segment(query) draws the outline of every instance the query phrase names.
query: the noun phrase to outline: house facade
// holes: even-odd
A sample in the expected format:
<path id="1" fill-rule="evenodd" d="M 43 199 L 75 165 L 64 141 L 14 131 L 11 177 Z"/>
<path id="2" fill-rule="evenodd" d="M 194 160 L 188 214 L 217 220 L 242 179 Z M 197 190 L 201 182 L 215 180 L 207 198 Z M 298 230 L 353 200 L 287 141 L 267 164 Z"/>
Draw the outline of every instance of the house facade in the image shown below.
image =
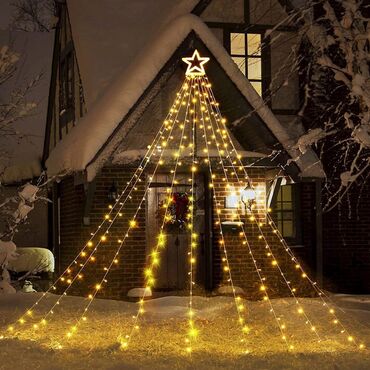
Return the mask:
<path id="1" fill-rule="evenodd" d="M 192 55 L 195 49 L 210 59 L 206 72 L 223 116 L 229 121 L 227 132 L 232 143 L 241 154 L 243 171 L 247 171 L 255 190 L 255 211 L 262 226 L 249 221 L 251 217 L 246 208 L 242 213 L 244 229 L 253 248 L 253 257 L 241 240 L 236 215 L 242 204 L 230 188 L 241 190 L 237 176 L 227 181 L 215 157 L 209 160 L 214 166 L 215 181 L 211 179 L 208 166 L 200 165 L 194 179 L 196 213 L 193 222 L 199 239 L 196 254 L 195 280 L 197 290 L 211 292 L 229 284 L 231 270 L 233 284 L 241 288 L 248 297 L 260 299 L 258 272 L 262 271 L 272 296 L 286 295 L 290 292 L 265 249 L 267 242 L 289 282 L 303 295 L 314 293 L 298 270 L 265 216 L 270 210 L 279 232 L 314 280 L 321 281 L 325 275 L 325 246 L 331 242 L 324 238 L 321 208 L 321 185 L 324 174 L 315 153 L 309 149 L 303 156 L 294 149 L 294 144 L 303 131 L 298 114 L 300 100 L 298 72 L 291 69 L 291 49 L 299 42 L 295 26 L 278 26 L 288 13 L 290 4 L 280 1 L 256 1 L 234 0 L 232 8 L 226 0 L 198 1 L 194 0 L 172 1 L 105 2 L 81 0 L 57 2 L 59 22 L 56 29 L 52 79 L 44 153 L 44 162 L 50 176 L 55 176 L 56 180 L 50 189 L 53 205 L 49 217 L 53 226 L 49 242 L 54 252 L 59 275 L 67 269 L 66 282 L 82 267 L 81 280 L 70 289 L 75 294 L 86 294 L 114 261 L 99 296 L 123 300 L 130 289 L 144 286 L 144 271 L 162 225 L 161 208 L 168 194 L 174 160 L 170 159 L 156 171 L 155 161 L 144 168 L 140 182 L 130 183 L 167 115 L 184 79 L 186 69 L 181 57 Z M 155 293 L 188 290 L 188 256 L 189 236 L 181 227 L 166 225 L 166 247 L 161 252 L 161 262 L 156 271 Z M 76 259 L 89 239 L 99 234 L 99 226 L 107 213 L 116 206 L 115 200 L 128 185 L 135 189 L 91 260 Z M 171 186 L 170 196 L 179 200 L 189 197 L 188 172 L 178 172 L 175 186 Z M 128 225 L 135 217 L 135 229 L 128 234 Z M 124 237 L 125 242 L 117 255 L 117 243 Z M 335 275 L 327 283 L 335 287 Z M 225 245 L 229 267 L 225 268 Z M 220 231 L 224 237 L 224 246 L 220 239 Z M 274 37 L 281 41 L 269 43 Z"/>

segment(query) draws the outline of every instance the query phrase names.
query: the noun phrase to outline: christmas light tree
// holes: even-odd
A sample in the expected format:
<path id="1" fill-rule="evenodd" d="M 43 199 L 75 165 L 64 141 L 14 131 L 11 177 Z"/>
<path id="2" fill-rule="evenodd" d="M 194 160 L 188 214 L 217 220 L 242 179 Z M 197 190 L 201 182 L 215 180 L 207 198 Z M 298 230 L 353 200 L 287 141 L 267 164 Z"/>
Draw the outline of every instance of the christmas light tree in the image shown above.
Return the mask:
<path id="1" fill-rule="evenodd" d="M 75 322 L 66 332 L 66 338 L 70 338 L 78 332 L 79 326 L 88 321 L 88 313 L 98 292 L 109 283 L 108 276 L 113 266 L 119 264 L 120 253 L 129 235 L 134 232 L 138 225 L 137 216 L 145 201 L 156 173 L 165 165 L 171 175 L 171 183 L 166 190 L 167 196 L 162 205 L 161 222 L 155 245 L 150 252 L 148 261 L 144 271 L 144 288 L 130 332 L 120 334 L 120 345 L 122 349 L 127 349 L 134 334 L 140 327 L 140 319 L 145 313 L 146 292 L 154 288 L 156 283 L 156 273 L 160 263 L 161 253 L 167 246 L 166 225 L 172 220 L 171 209 L 175 201 L 173 188 L 178 184 L 178 171 L 189 173 L 187 180 L 190 188 L 186 205 L 186 217 L 182 225 L 186 227 L 188 234 L 189 298 L 187 314 L 188 328 L 185 337 L 185 353 L 191 353 L 194 348 L 194 342 L 200 333 L 197 327 L 197 319 L 193 305 L 193 288 L 195 284 L 195 270 L 199 238 L 194 226 L 195 208 L 195 175 L 200 170 L 209 172 L 209 188 L 212 192 L 218 241 L 222 255 L 222 269 L 230 286 L 235 306 L 236 318 L 240 326 L 240 333 L 245 353 L 249 353 L 247 336 L 250 331 L 245 313 L 246 309 L 243 299 L 236 293 L 232 273 L 232 267 L 229 261 L 227 245 L 223 232 L 220 206 L 223 200 L 214 183 L 221 178 L 227 188 L 233 188 L 239 198 L 243 198 L 248 211 L 248 222 L 256 225 L 259 234 L 258 238 L 265 243 L 266 257 L 276 269 L 277 273 L 281 276 L 296 304 L 295 312 L 301 316 L 308 329 L 321 342 L 321 337 L 318 329 L 304 309 L 295 289 L 288 280 L 271 247 L 263 227 L 267 224 L 285 252 L 289 257 L 295 270 L 310 284 L 323 304 L 327 308 L 328 320 L 340 328 L 337 331 L 360 349 L 366 347 L 349 334 L 338 318 L 328 296 L 306 273 L 280 233 L 267 209 L 262 216 L 253 197 L 253 183 L 245 167 L 226 126 L 226 119 L 221 113 L 204 68 L 209 58 L 201 57 L 196 49 L 192 56 L 182 59 L 187 65 L 185 79 L 166 117 L 131 178 L 103 218 L 101 222 L 75 258 L 49 289 L 13 324 L 8 327 L 8 332 L 15 333 L 23 326 L 30 324 L 36 331 L 41 326 L 47 325 L 73 284 L 77 284 L 83 277 L 82 273 L 88 264 L 96 259 L 96 252 L 111 236 L 110 229 L 115 222 L 125 214 L 125 206 L 137 190 L 137 185 L 143 182 L 150 168 L 154 168 L 149 175 L 143 196 L 138 203 L 137 208 L 117 242 L 115 253 L 105 268 L 101 278 L 94 283 L 94 289 L 86 293 L 87 301 Z M 294 345 L 290 343 L 285 323 L 274 310 L 265 276 L 254 255 L 255 250 L 246 233 L 244 224 L 246 216 L 240 206 L 235 214 L 239 229 L 240 242 L 251 256 L 256 274 L 259 280 L 259 292 L 267 303 L 288 350 L 294 350 Z M 37 307 L 49 292 L 56 292 L 59 288 L 63 291 L 48 311 L 42 315 L 37 315 Z"/>

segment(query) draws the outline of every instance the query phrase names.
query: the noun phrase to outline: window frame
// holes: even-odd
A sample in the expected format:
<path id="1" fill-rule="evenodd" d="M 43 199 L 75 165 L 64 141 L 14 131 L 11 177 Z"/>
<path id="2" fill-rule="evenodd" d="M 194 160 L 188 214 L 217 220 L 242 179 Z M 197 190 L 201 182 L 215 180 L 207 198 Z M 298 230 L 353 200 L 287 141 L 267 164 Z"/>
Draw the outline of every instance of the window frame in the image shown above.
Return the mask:
<path id="1" fill-rule="evenodd" d="M 231 57 L 245 57 L 245 77 L 251 82 L 261 82 L 261 97 L 266 98 L 269 87 L 271 80 L 271 63 L 270 58 L 271 52 L 270 47 L 269 36 L 263 36 L 268 29 L 257 29 L 253 28 L 246 31 L 240 28 L 240 25 L 233 27 L 223 28 L 224 33 L 223 36 L 224 42 L 224 46 L 227 51 Z M 231 53 L 231 34 L 236 33 L 245 34 L 244 47 L 245 55 L 237 55 Z M 259 34 L 261 38 L 261 51 L 260 55 L 248 55 L 248 34 Z M 253 79 L 248 79 L 248 60 L 253 59 L 261 59 L 261 80 Z M 269 100 L 266 104 L 270 105 Z"/>
<path id="2" fill-rule="evenodd" d="M 289 245 L 302 245 L 302 239 L 301 220 L 300 216 L 301 212 L 300 201 L 300 188 L 299 184 L 287 184 L 285 185 L 281 185 L 277 190 L 276 188 L 277 193 L 276 197 L 272 206 L 272 217 L 276 225 L 279 226 L 278 214 L 283 214 L 288 212 L 292 212 L 292 218 L 293 236 L 289 237 L 284 235 L 284 231 L 283 227 L 281 231 L 284 239 Z M 276 206 L 277 206 L 279 192 L 283 190 L 281 189 L 288 186 L 291 188 L 291 197 L 292 209 L 285 210 L 282 208 L 277 210 Z M 282 216 L 281 220 L 285 219 Z"/>
<path id="3" fill-rule="evenodd" d="M 59 120 L 61 128 L 66 126 L 70 122 L 74 121 L 75 117 L 75 85 L 74 56 L 75 58 L 72 42 L 69 42 L 64 49 L 61 54 L 59 65 Z M 69 76 L 69 70 L 71 73 Z"/>

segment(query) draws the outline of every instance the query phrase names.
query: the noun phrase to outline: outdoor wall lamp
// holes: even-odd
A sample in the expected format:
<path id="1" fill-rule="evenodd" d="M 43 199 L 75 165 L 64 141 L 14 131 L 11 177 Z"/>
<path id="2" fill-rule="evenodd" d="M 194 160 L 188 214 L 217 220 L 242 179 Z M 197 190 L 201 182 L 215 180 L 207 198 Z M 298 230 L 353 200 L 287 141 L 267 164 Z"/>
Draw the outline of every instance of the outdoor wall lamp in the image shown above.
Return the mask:
<path id="1" fill-rule="evenodd" d="M 242 190 L 241 191 L 240 196 L 241 194 L 241 200 L 244 205 L 246 210 L 251 210 L 252 206 L 255 202 L 256 198 L 256 193 L 255 191 L 249 183 L 247 186 L 247 187 Z"/>

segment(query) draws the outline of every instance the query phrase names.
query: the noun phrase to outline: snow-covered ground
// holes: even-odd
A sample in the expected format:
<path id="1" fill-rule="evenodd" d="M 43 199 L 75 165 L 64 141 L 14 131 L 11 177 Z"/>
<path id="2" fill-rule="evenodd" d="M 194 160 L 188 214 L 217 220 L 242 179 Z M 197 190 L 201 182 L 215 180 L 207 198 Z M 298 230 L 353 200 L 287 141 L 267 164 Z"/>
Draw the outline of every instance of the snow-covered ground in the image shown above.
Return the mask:
<path id="1" fill-rule="evenodd" d="M 0 369 L 7 369 L 204 369 L 313 369 L 317 370 L 332 369 L 370 369 L 370 357 L 367 349 L 360 351 L 347 340 L 347 334 L 341 334 L 338 326 L 333 324 L 327 309 L 317 299 L 307 298 L 301 300 L 306 312 L 322 338 L 319 344 L 316 336 L 297 313 L 297 305 L 290 299 L 276 299 L 272 301 L 276 314 L 285 325 L 288 342 L 294 345 L 294 351 L 288 351 L 266 302 L 245 302 L 247 323 L 250 328 L 246 344 L 240 343 L 241 335 L 233 301 L 230 297 L 194 297 L 195 322 L 200 331 L 191 356 L 186 353 L 185 340 L 187 329 L 187 297 L 165 297 L 147 301 L 145 305 L 146 312 L 140 321 L 140 329 L 136 330 L 128 349 L 124 351 L 118 349 L 117 338 L 128 333 L 133 325 L 133 316 L 137 310 L 137 304 L 121 301 L 95 300 L 88 313 L 88 320 L 82 324 L 72 338 L 66 339 L 66 333 L 82 312 L 87 300 L 79 297 L 65 297 L 57 307 L 52 318 L 45 327 L 35 330 L 24 324 L 18 334 L 11 337 L 6 331 L 7 326 L 18 318 L 38 298 L 40 293 L 0 295 L 0 339 Z M 356 340 L 369 343 L 370 296 L 359 296 L 338 295 L 333 298 L 338 305 L 336 309 L 337 315 Z M 58 297 L 49 294 L 34 312 L 34 320 L 40 319 L 39 313 L 46 312 Z M 243 354 L 247 346 L 251 354 Z"/>

